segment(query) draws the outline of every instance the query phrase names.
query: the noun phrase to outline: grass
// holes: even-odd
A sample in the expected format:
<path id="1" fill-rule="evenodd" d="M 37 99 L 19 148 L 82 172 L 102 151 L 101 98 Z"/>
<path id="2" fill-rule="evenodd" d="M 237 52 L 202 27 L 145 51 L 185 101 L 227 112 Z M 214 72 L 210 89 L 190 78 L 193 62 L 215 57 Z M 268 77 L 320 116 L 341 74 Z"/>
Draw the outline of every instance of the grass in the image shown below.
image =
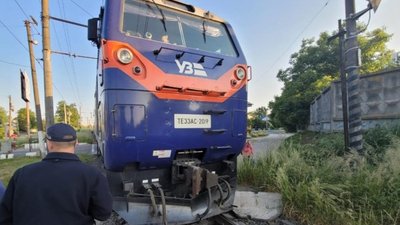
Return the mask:
<path id="1" fill-rule="evenodd" d="M 17 169 L 29 164 L 37 162 L 41 160 L 41 158 L 39 157 L 22 157 L 18 158 L 4 160 L 0 160 L 0 179 L 5 186 L 7 186 L 11 177 Z M 78 156 L 82 162 L 90 164 L 96 160 L 96 156 L 95 155 L 83 154 L 79 154 Z"/>
<path id="2" fill-rule="evenodd" d="M 343 151 L 341 134 L 322 134 L 308 133 L 298 134 L 289 139 L 277 150 L 272 152 L 263 158 L 252 161 L 245 161 L 240 164 L 238 174 L 239 184 L 252 186 L 261 191 L 271 191 L 280 192 L 283 196 L 285 216 L 293 218 L 304 224 L 312 224 L 317 225 L 321 224 L 377 225 L 400 224 L 400 164 L 400 141 L 397 134 L 393 131 L 398 129 L 380 127 L 365 134 L 365 155 L 360 157 L 358 153 Z M 377 143 L 374 147 L 373 143 Z"/>
<path id="3" fill-rule="evenodd" d="M 17 158 L 4 160 L 0 160 L 0 169 L 1 167 L 0 180 L 2 181 L 5 186 L 7 186 L 12 175 L 17 169 L 29 164 L 40 161 L 42 159 L 39 157 L 20 157 L 22 158 Z"/>
<path id="4" fill-rule="evenodd" d="M 92 132 L 90 129 L 80 129 L 77 133 L 77 135 L 79 143 L 84 143 L 93 144 L 94 140 Z"/>

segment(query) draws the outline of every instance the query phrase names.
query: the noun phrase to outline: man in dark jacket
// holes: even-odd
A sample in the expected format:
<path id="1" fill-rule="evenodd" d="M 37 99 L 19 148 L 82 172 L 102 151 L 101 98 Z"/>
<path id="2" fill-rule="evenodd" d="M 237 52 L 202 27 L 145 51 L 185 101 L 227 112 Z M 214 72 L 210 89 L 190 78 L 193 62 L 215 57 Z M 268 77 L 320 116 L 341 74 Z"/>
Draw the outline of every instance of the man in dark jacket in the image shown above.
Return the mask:
<path id="1" fill-rule="evenodd" d="M 101 220 L 105 220 L 110 216 L 112 209 L 112 199 L 106 179 L 96 168 L 82 163 L 74 153 L 76 144 L 76 132 L 70 125 L 58 123 L 49 127 L 46 134 L 48 153 L 46 157 L 40 162 L 28 165 L 16 171 L 10 181 L 0 205 L 0 224 L 29 225 L 83 225 L 94 224 L 94 219 Z"/>

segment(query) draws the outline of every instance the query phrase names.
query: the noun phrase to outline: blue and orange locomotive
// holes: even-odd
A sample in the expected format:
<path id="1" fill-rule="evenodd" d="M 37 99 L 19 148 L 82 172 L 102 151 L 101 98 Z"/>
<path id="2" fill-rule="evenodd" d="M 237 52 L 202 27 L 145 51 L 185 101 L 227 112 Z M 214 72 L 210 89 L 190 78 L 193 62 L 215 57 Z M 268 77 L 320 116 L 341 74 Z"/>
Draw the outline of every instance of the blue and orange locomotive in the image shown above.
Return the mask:
<path id="1" fill-rule="evenodd" d="M 247 102 L 247 86 L 250 75 L 245 58 L 231 27 L 227 22 L 211 13 L 196 7 L 172 0 L 108 0 L 102 9 L 99 17 L 89 20 L 89 39 L 97 44 L 99 51 L 97 82 L 95 95 L 96 127 L 95 133 L 99 149 L 104 160 L 104 164 L 114 196 L 114 210 L 127 221 L 136 224 L 181 224 L 190 223 L 228 211 L 232 206 L 236 184 L 236 158 L 243 148 L 246 136 Z"/>

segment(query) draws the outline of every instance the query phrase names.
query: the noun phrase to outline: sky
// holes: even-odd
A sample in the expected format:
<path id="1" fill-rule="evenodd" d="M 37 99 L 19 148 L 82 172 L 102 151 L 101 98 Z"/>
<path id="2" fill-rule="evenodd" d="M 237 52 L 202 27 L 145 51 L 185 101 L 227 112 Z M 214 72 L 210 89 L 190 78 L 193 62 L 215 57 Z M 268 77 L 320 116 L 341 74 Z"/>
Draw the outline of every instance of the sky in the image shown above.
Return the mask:
<path id="1" fill-rule="evenodd" d="M 290 55 L 299 51 L 302 39 L 317 38 L 320 33 L 326 31 L 331 32 L 337 29 L 337 19 L 345 19 L 345 0 L 246 0 L 186 0 L 186 2 L 210 11 L 228 21 L 232 26 L 247 60 L 248 64 L 252 66 L 253 77 L 249 85 L 249 100 L 253 105 L 250 111 L 262 106 L 268 107 L 268 102 L 281 93 L 282 84 L 277 80 L 276 75 L 279 69 L 286 69 L 289 65 Z M 0 106 L 8 110 L 8 96 L 12 95 L 15 110 L 25 107 L 25 102 L 21 99 L 19 69 L 25 70 L 31 78 L 26 30 L 23 21 L 32 16 L 39 22 L 39 26 L 32 25 L 33 38 L 38 41 L 34 53 L 39 62 L 42 56 L 40 13 L 41 9 L 41 0 L 4 0 L 0 8 Z M 96 60 L 70 57 L 56 54 L 52 54 L 52 69 L 54 104 L 55 110 L 58 102 L 64 100 L 68 104 L 75 103 L 81 112 L 83 124 L 91 123 L 94 104 L 93 100 L 95 84 Z M 86 29 L 52 20 L 50 24 L 51 34 L 51 48 L 55 51 L 69 52 L 79 55 L 95 57 L 97 50 L 87 39 Z M 97 16 L 104 0 L 50 0 L 50 15 L 79 23 L 86 24 L 88 19 Z M 394 35 L 388 45 L 389 49 L 400 51 L 400 0 L 383 0 L 376 13 L 371 13 L 371 17 L 368 30 L 386 26 L 386 32 Z M 42 113 L 44 119 L 44 102 L 43 71 L 42 63 L 36 64 Z M 355 0 L 357 12 L 367 7 L 367 0 Z M 370 15 L 366 14 L 358 20 L 367 23 Z M 33 92 L 32 90 L 30 108 L 34 109 Z"/>

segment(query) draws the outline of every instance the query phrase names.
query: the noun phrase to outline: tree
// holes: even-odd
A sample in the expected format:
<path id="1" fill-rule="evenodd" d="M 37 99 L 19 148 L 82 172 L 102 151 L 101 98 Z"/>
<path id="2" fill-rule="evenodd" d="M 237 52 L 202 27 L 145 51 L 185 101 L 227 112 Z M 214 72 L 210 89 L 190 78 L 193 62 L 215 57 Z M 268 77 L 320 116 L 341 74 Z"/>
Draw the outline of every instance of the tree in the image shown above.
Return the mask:
<path id="1" fill-rule="evenodd" d="M 384 69 L 392 63 L 392 59 L 393 51 L 388 50 L 386 44 L 390 39 L 392 35 L 385 32 L 384 28 L 380 29 L 376 29 L 371 32 L 368 32 L 364 35 L 358 37 L 358 41 L 361 49 L 362 55 L 362 64 L 360 70 L 360 74 L 365 74 L 370 73 L 377 72 Z"/>
<path id="2" fill-rule="evenodd" d="M 5 109 L 4 108 L 0 106 L 0 139 L 1 139 L 5 137 L 5 131 L 8 124 L 7 114 Z"/>
<path id="3" fill-rule="evenodd" d="M 254 111 L 249 113 L 249 118 L 248 122 L 251 128 L 256 129 L 265 129 L 267 128 L 266 123 L 267 108 L 265 107 L 261 107 L 259 108 L 258 108 Z"/>
<path id="4" fill-rule="evenodd" d="M 69 124 L 75 128 L 80 128 L 80 115 L 76 106 L 76 104 L 70 104 L 68 105 L 65 101 L 61 101 L 57 103 L 56 118 L 56 122 L 65 122 Z M 64 106 L 65 104 L 65 108 L 66 114 L 64 112 Z"/>
<path id="5" fill-rule="evenodd" d="M 17 111 L 17 121 L 20 132 L 21 131 L 27 132 L 27 119 L 26 108 L 22 108 Z M 31 129 L 37 127 L 37 123 L 35 114 L 32 110 L 28 110 L 30 111 L 29 119 L 30 117 L 30 127 Z"/>
<path id="6" fill-rule="evenodd" d="M 288 132 L 293 132 L 299 129 L 305 129 L 309 122 L 309 107 L 314 98 L 318 96 L 322 90 L 329 86 L 332 81 L 339 78 L 339 44 L 338 40 L 328 42 L 329 35 L 328 32 L 322 32 L 316 42 L 314 38 L 303 40 L 300 50 L 292 55 L 289 62 L 290 66 L 287 68 L 278 72 L 277 78 L 284 83 L 281 96 L 275 96 L 274 100 L 270 102 L 268 106 L 271 111 L 270 117 L 272 124 L 276 127 L 284 127 Z M 391 36 L 385 32 L 383 27 L 359 36 L 359 43 L 362 50 L 362 57 L 363 65 L 360 70 L 363 74 L 375 72 L 383 69 L 390 65 L 390 58 L 387 58 L 391 51 L 387 49 L 386 44 Z"/>

